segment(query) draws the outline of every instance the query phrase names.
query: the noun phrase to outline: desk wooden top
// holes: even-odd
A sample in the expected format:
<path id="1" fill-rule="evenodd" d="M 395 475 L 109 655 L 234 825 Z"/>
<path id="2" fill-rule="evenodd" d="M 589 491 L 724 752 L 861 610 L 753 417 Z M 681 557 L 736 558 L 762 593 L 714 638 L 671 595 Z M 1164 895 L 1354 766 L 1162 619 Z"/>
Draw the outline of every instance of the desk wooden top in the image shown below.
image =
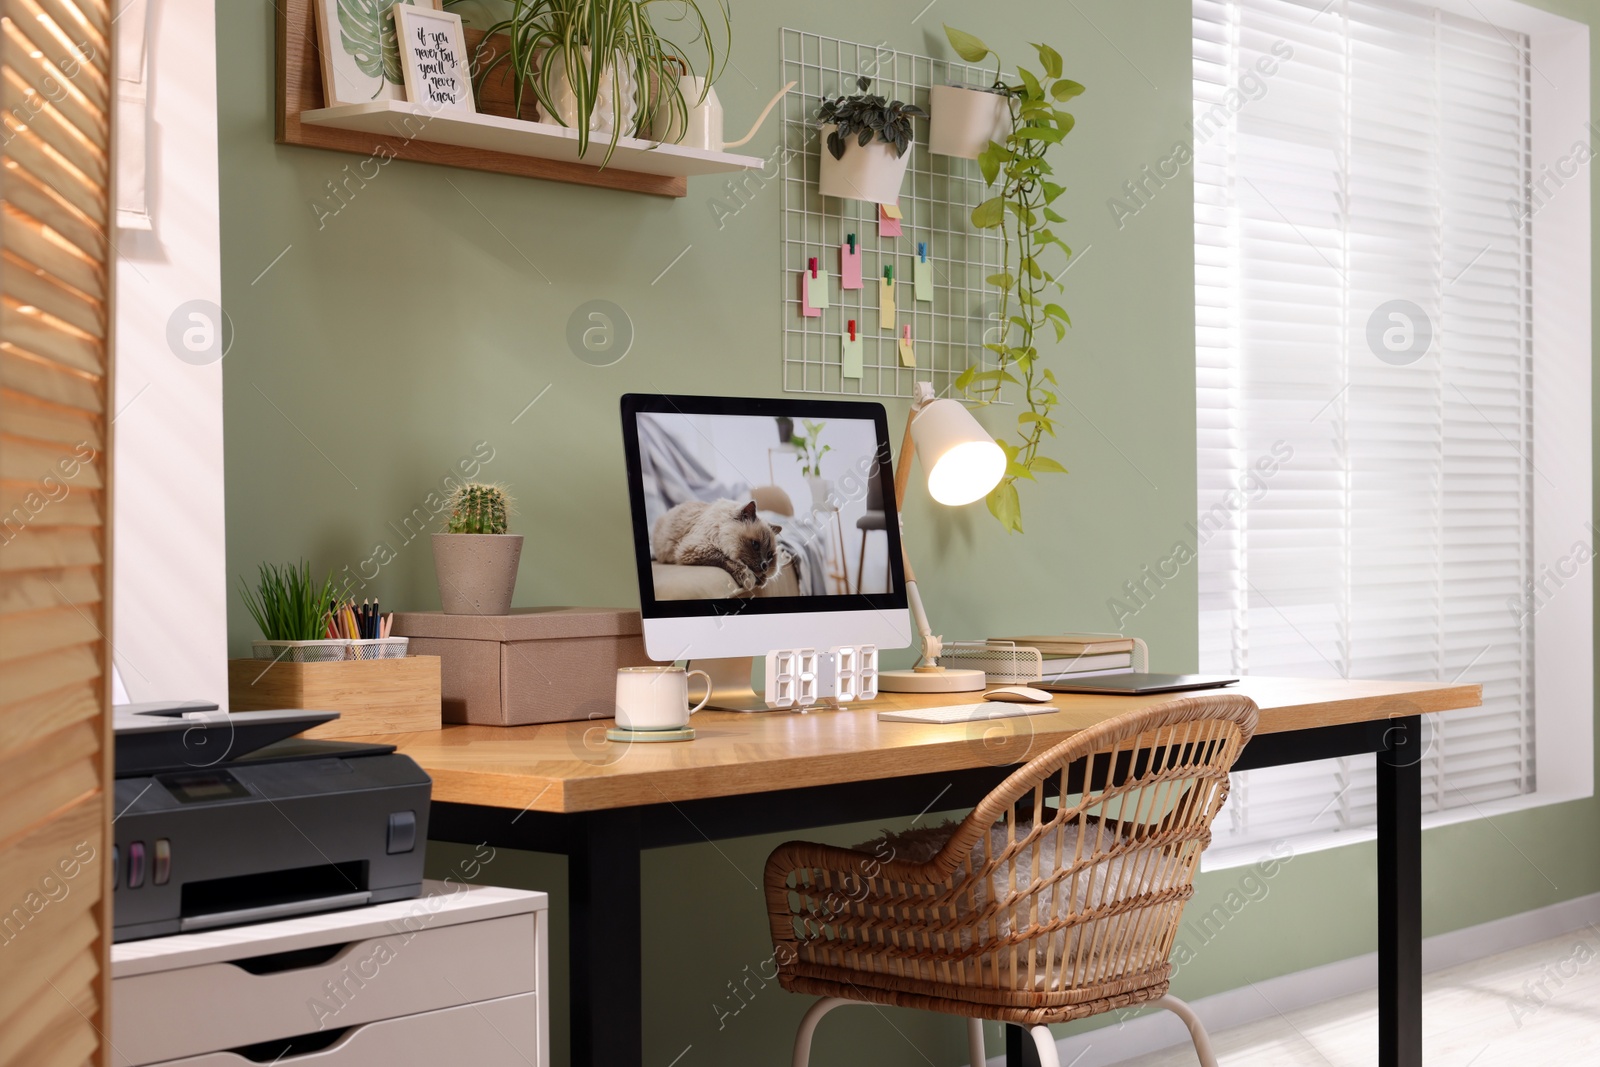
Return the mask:
<path id="1" fill-rule="evenodd" d="M 1057 713 L 950 725 L 879 722 L 877 711 L 977 702 L 979 694 L 884 694 L 870 704 L 832 710 L 746 714 L 706 711 L 694 715 L 695 741 L 621 744 L 604 740 L 610 719 L 515 727 L 448 725 L 439 730 L 372 737 L 398 746 L 432 777 L 434 801 L 550 812 L 577 812 L 1020 763 L 1093 724 L 1133 708 L 1159 703 L 1177 694 L 1132 697 L 1056 693 Z M 1260 734 L 1475 707 L 1481 704 L 1480 685 L 1268 678 L 1253 676 L 1228 689 L 1254 698 L 1260 709 Z"/>

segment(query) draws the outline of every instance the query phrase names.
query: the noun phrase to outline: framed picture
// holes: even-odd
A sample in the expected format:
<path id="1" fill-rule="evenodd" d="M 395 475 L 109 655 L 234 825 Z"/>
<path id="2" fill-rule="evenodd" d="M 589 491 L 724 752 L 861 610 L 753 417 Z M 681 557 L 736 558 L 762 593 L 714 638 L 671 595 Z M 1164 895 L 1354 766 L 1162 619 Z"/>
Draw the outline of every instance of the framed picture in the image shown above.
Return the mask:
<path id="1" fill-rule="evenodd" d="M 404 77 L 401 64 L 398 36 L 393 14 L 394 0 L 314 0 L 325 101 L 325 106 L 405 99 Z M 406 4 L 430 11 L 439 11 L 441 0 L 402 0 Z"/>
<path id="2" fill-rule="evenodd" d="M 475 111 L 471 82 L 470 62 L 467 52 L 462 20 L 458 14 L 396 3 L 393 9 L 399 34 L 400 57 L 407 100 L 425 106 L 430 112 L 444 110 Z"/>

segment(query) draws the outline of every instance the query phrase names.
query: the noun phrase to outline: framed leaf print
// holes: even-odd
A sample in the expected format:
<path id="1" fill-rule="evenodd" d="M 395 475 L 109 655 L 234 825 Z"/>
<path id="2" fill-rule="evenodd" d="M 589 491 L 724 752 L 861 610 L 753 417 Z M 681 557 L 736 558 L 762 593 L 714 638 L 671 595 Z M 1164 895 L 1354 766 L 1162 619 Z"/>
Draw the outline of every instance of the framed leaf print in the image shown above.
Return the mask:
<path id="1" fill-rule="evenodd" d="M 394 0 L 315 0 L 325 100 L 325 106 L 406 99 L 399 43 L 393 15 Z M 441 10 L 440 0 L 401 0 L 412 6 L 435 11 Z"/>

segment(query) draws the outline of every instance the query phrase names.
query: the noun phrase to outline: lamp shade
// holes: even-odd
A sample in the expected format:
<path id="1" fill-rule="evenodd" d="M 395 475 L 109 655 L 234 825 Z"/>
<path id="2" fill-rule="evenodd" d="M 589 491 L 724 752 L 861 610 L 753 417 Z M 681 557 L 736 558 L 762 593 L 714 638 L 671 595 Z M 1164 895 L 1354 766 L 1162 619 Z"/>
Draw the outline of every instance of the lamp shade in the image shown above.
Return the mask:
<path id="1" fill-rule="evenodd" d="M 954 399 L 937 399 L 925 405 L 911 422 L 911 433 L 918 458 L 928 474 L 928 491 L 937 502 L 950 506 L 963 505 L 984 497 L 999 483 L 1006 469 L 1005 453 L 963 405 Z"/>

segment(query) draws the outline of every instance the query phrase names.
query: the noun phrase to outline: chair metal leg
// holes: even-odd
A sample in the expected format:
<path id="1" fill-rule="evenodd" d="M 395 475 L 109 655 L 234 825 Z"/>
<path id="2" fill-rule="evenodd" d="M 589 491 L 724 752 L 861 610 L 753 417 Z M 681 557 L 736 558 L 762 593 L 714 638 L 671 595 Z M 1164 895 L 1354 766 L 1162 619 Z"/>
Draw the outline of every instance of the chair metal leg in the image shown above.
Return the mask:
<path id="1" fill-rule="evenodd" d="M 1041 1067 L 1060 1067 L 1059 1057 L 1054 1039 L 1048 1026 L 1040 1025 L 1034 1025 L 1029 1031 L 1037 1051 Z"/>
<path id="2" fill-rule="evenodd" d="M 967 1024 L 970 1067 L 986 1067 L 987 1061 L 984 1044 L 983 1023 L 981 1019 L 967 1019 Z"/>
<path id="3" fill-rule="evenodd" d="M 792 1063 L 793 1067 L 809 1067 L 810 1054 L 813 1036 L 817 1026 L 823 1016 L 834 1009 L 852 1002 L 843 998 L 825 997 L 818 1000 L 805 1014 L 796 1035 Z"/>
<path id="4" fill-rule="evenodd" d="M 862 591 L 864 575 L 864 564 L 868 535 L 870 531 L 860 530 L 861 544 L 856 575 L 856 582 L 855 593 L 859 595 Z"/>
<path id="5" fill-rule="evenodd" d="M 1176 997 L 1169 994 L 1163 996 L 1157 1003 L 1161 1007 L 1177 1015 L 1184 1023 L 1188 1029 L 1202 1067 L 1219 1067 L 1207 1033 L 1199 1017 L 1187 1003 Z"/>

